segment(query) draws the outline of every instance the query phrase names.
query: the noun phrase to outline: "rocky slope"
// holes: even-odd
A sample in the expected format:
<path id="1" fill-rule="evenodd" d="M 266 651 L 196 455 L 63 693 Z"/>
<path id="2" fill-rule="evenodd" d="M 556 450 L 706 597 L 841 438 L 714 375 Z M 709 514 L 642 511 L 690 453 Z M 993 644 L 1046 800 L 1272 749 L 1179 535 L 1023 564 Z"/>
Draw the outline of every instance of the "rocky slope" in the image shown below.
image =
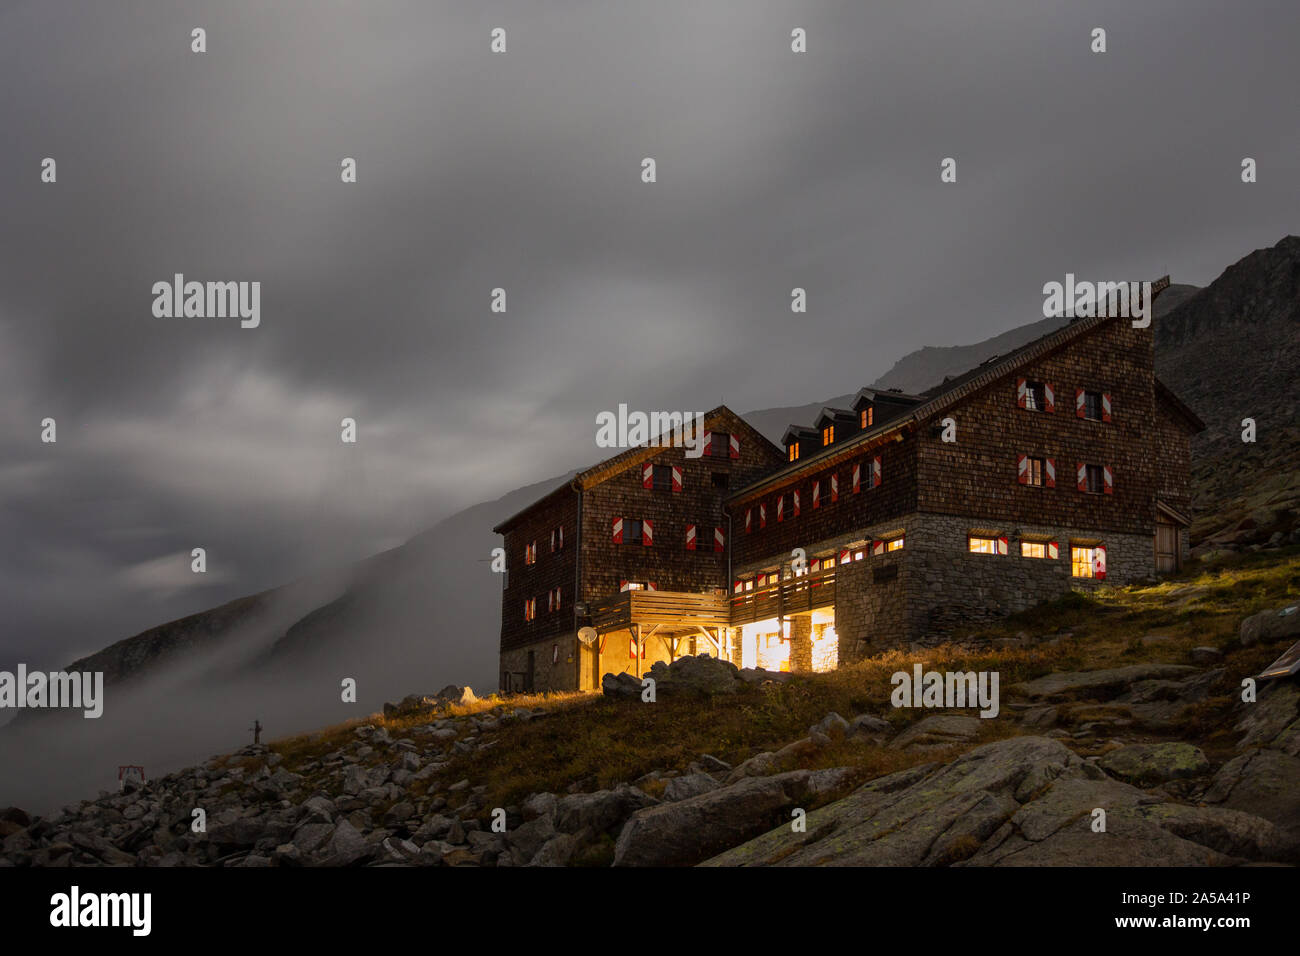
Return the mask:
<path id="1" fill-rule="evenodd" d="M 911 668 L 908 655 L 821 675 L 770 675 L 702 657 L 655 668 L 661 699 L 649 705 L 611 679 L 606 695 L 485 702 L 454 686 L 431 698 L 410 698 L 356 724 L 233 754 L 36 819 L 14 808 L 0 812 L 1 865 L 315 866 L 564 865 L 1227 865 L 1300 862 L 1300 685 L 1294 678 L 1265 684 L 1256 702 L 1239 701 L 1240 677 L 1257 672 L 1300 635 L 1295 595 L 1300 589 L 1300 554 L 1276 566 L 1260 561 L 1183 583 L 1115 592 L 1115 606 L 1080 608 L 1075 601 L 1023 621 L 1015 637 L 980 634 L 973 644 L 1000 642 L 995 656 L 953 657 L 951 663 L 973 669 L 998 661 L 1006 679 L 999 717 L 890 709 L 887 674 Z M 829 704 L 869 707 L 850 718 L 826 711 L 800 735 L 788 735 L 795 720 Z M 587 776 L 583 767 L 603 767 L 604 779 Z"/>

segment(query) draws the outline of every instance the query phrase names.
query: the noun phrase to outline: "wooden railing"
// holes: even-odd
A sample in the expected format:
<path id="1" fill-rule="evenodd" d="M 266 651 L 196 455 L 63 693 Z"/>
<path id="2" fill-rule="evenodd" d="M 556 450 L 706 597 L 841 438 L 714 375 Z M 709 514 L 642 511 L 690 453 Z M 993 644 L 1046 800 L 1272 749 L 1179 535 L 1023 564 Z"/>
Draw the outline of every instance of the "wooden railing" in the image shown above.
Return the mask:
<path id="1" fill-rule="evenodd" d="M 592 603 L 590 612 L 593 624 L 598 631 L 616 630 L 634 624 L 673 624 L 707 626 L 726 626 L 729 621 L 729 600 L 723 595 L 637 589 L 626 591 Z"/>
<path id="2" fill-rule="evenodd" d="M 836 567 L 759 587 L 732 595 L 730 621 L 732 626 L 831 605 L 835 603 Z"/>

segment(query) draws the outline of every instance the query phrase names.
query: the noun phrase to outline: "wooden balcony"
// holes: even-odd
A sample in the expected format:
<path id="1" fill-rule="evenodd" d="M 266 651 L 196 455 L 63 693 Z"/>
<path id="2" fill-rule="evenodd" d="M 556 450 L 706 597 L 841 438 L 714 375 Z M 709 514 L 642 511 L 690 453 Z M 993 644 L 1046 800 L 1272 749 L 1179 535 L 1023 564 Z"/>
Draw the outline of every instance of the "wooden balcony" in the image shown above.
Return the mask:
<path id="1" fill-rule="evenodd" d="M 613 596 L 592 603 L 590 610 L 593 626 L 600 633 L 627 628 L 633 625 L 661 625 L 667 629 L 679 628 L 693 630 L 697 628 L 729 626 L 729 602 L 725 595 L 635 589 L 621 592 Z"/>
<path id="2" fill-rule="evenodd" d="M 744 624 L 834 605 L 836 592 L 836 568 L 832 567 L 825 570 L 806 574 L 733 595 L 731 599 L 730 625 L 734 627 Z"/>

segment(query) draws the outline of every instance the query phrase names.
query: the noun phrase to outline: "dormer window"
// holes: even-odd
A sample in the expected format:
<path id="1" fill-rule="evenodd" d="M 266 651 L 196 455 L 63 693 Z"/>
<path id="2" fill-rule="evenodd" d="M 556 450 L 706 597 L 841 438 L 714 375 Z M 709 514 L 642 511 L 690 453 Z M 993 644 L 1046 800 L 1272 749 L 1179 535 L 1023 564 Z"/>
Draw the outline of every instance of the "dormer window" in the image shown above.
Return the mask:
<path id="1" fill-rule="evenodd" d="M 834 439 L 835 428 L 833 424 L 827 426 L 822 429 L 822 440 L 823 446 L 828 446 L 832 444 Z"/>
<path id="2" fill-rule="evenodd" d="M 865 429 L 874 425 L 874 409 L 870 406 L 861 410 L 859 414 L 860 428 Z"/>
<path id="3" fill-rule="evenodd" d="M 798 442 L 791 442 L 788 447 L 788 460 L 791 462 L 798 460 L 800 456 L 800 448 Z"/>

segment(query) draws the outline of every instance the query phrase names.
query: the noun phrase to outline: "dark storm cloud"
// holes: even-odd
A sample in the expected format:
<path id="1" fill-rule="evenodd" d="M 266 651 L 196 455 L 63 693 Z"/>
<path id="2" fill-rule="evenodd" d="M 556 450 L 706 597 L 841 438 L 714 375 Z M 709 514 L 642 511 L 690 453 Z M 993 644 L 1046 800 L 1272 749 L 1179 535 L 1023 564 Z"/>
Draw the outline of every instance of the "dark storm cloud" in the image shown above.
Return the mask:
<path id="1" fill-rule="evenodd" d="M 1296 229 L 1296 4 L 1002 4 L 722 3 L 304 3 L 9 4 L 0 15 L 0 447 L 0 606 L 8 628 L 0 656 L 52 665 L 174 616 L 394 544 L 454 509 L 593 460 L 594 413 L 622 402 L 644 409 L 748 408 L 813 401 L 869 383 L 905 352 L 923 345 L 972 342 L 1040 317 L 1042 283 L 1064 275 L 1207 282 L 1233 260 Z M 196 279 L 261 281 L 262 326 L 242 331 L 234 320 L 154 319 L 149 287 L 177 272 Z M 197 586 L 186 555 L 207 546 L 212 570 Z M 789 290 L 807 287 L 811 313 L 791 322 Z M 1237 165 L 1246 154 L 1260 161 L 1260 183 L 1240 184 Z M 489 28 L 509 30 L 509 53 L 487 53 Z M 337 441 L 342 416 L 361 424 L 356 448 Z M 1108 29 L 1109 53 L 1088 53 L 1091 27 Z M 59 444 L 40 445 L 38 422 L 58 419 Z M 42 157 L 58 159 L 58 185 L 37 181 Z M 938 183 L 939 160 L 957 158 L 958 184 Z M 489 290 L 507 288 L 508 315 L 488 312 Z M 809 53 L 789 53 L 791 27 L 808 29 Z M 359 183 L 338 182 L 342 157 L 358 159 Z M 641 157 L 658 160 L 659 183 L 639 183 Z M 192 27 L 207 28 L 209 53 L 188 52 Z"/>

